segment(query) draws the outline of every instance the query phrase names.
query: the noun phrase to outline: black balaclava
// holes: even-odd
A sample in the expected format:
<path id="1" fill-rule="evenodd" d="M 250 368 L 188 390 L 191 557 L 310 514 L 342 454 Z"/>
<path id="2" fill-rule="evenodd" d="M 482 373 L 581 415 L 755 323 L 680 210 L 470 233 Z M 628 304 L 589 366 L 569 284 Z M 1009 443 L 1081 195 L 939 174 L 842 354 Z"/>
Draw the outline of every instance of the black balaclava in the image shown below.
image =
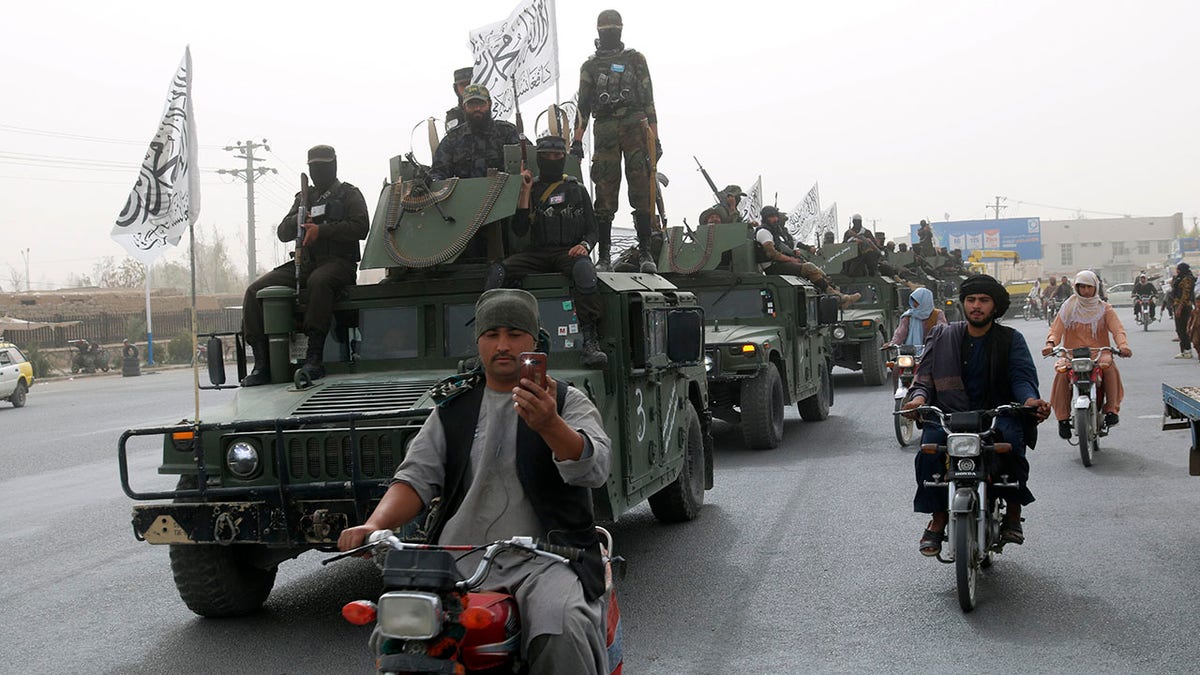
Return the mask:
<path id="1" fill-rule="evenodd" d="M 540 176 L 542 180 L 557 181 L 564 175 L 566 159 L 565 156 L 556 160 L 549 159 L 543 154 L 539 153 L 537 158 Z"/>
<path id="2" fill-rule="evenodd" d="M 620 14 L 614 10 L 605 10 L 599 14 L 597 22 L 598 38 L 594 43 L 598 52 L 615 52 L 620 51 L 625 47 L 621 41 L 623 24 Z"/>
<path id="3" fill-rule="evenodd" d="M 337 180 L 337 164 L 336 159 L 332 161 L 314 162 L 309 164 L 309 171 L 313 184 L 314 189 L 319 193 L 323 193 L 335 184 Z"/>

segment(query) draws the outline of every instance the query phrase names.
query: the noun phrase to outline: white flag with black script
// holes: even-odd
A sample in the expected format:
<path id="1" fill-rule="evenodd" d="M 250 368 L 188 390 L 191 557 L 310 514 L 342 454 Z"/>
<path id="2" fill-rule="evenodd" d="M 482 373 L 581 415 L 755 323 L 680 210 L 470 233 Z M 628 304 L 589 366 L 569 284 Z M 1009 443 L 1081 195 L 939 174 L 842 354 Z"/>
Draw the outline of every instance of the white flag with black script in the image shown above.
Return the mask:
<path id="1" fill-rule="evenodd" d="M 514 90 L 522 101 L 547 90 L 557 81 L 559 76 L 555 0 L 523 0 L 505 20 L 470 31 L 470 45 L 474 58 L 473 84 L 485 85 L 491 94 L 493 115 L 496 119 L 507 119 L 514 110 Z"/>
<path id="2" fill-rule="evenodd" d="M 761 220 L 762 196 L 761 176 L 759 176 L 748 192 L 746 196 L 741 198 L 738 204 L 738 211 L 745 222 L 753 222 L 757 223 Z"/>
<path id="3" fill-rule="evenodd" d="M 801 242 L 807 241 L 819 227 L 821 215 L 819 200 L 818 184 L 814 182 L 814 185 L 799 204 L 788 214 L 787 222 L 794 237 Z"/>
<path id="4" fill-rule="evenodd" d="M 130 255 L 146 265 L 153 263 L 168 247 L 176 245 L 186 230 L 198 217 L 200 206 L 199 176 L 196 133 L 191 97 L 192 67 L 189 48 L 184 55 L 170 86 L 161 122 L 145 156 L 135 185 L 111 232 L 112 239 L 124 246 Z"/>

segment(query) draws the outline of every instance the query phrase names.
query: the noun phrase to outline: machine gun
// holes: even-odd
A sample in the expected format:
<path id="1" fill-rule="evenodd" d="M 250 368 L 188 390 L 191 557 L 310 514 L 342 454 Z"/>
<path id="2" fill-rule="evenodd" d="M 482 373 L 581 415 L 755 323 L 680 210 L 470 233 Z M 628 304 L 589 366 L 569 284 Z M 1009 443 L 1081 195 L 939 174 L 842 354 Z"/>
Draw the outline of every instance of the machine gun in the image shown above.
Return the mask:
<path id="1" fill-rule="evenodd" d="M 409 151 L 403 155 L 413 168 L 413 191 L 421 190 L 426 195 L 432 196 L 431 187 L 433 180 L 428 168 L 422 165 L 417 161 L 413 152 Z M 432 204 L 445 223 L 455 223 L 456 219 L 444 213 L 436 200 Z M 388 231 L 393 231 L 398 228 L 405 212 L 402 208 L 395 224 L 388 227 Z"/>

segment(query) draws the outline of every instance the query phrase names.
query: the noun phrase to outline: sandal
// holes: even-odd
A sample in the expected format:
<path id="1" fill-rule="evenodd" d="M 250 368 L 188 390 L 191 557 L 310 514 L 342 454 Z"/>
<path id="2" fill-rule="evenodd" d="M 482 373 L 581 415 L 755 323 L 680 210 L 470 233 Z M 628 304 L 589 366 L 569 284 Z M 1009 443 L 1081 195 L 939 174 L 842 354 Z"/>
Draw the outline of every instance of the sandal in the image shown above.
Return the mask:
<path id="1" fill-rule="evenodd" d="M 919 545 L 919 552 L 926 557 L 933 557 L 939 555 L 942 550 L 942 542 L 946 540 L 945 531 L 936 531 L 926 528 L 923 533 Z"/>

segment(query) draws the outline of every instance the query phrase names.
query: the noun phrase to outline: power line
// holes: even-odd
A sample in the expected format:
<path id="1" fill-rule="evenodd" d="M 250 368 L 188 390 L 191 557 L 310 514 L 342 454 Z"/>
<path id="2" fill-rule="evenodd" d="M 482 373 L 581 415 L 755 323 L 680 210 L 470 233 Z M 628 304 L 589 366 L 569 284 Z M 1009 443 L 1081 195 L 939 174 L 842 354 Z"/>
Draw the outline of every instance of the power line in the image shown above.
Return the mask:
<path id="1" fill-rule="evenodd" d="M 1082 213 L 1120 217 L 1132 217 L 1132 215 L 1127 213 L 1117 213 L 1077 208 L 1056 206 L 1014 199 L 1013 201 L 1017 204 L 1034 206 L 1042 208 L 1047 208 L 1078 213 Z"/>
<path id="2" fill-rule="evenodd" d="M 89 142 L 147 146 L 149 142 L 135 140 L 77 134 L 68 132 L 45 130 L 4 124 L 0 124 L 0 131 L 20 134 Z M 199 148 L 212 149 L 222 149 L 223 146 L 215 145 L 200 145 Z"/>

